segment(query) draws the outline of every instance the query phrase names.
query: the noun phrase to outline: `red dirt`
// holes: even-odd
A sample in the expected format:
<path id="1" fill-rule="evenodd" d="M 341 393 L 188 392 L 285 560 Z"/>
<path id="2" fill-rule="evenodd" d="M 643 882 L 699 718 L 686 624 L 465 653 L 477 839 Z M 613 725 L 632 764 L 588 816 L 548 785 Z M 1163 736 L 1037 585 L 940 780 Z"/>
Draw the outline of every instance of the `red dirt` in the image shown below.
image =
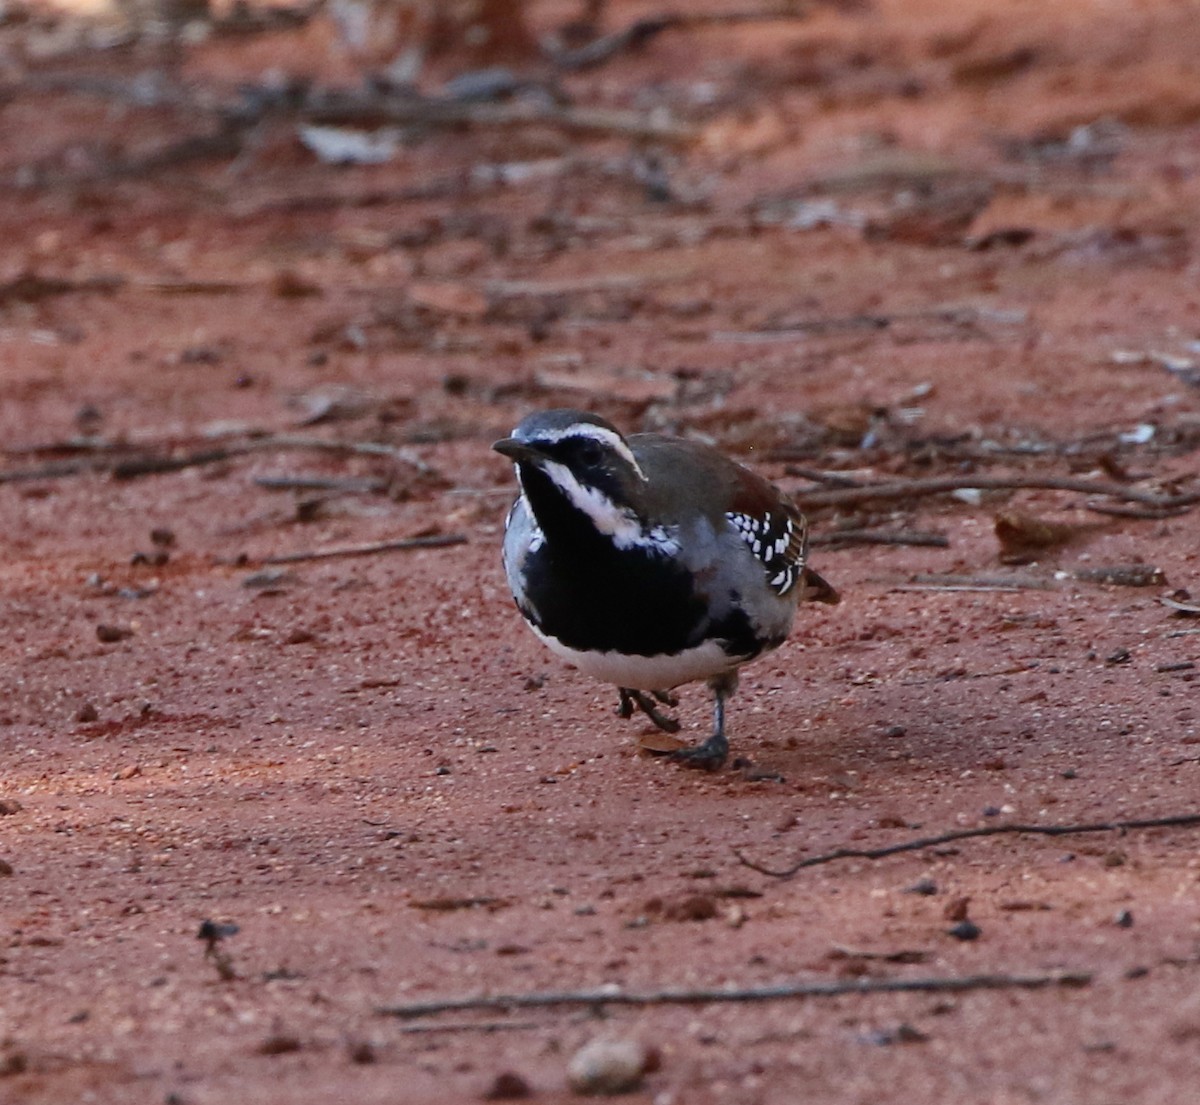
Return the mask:
<path id="1" fill-rule="evenodd" d="M 8 471 L 109 454 L 45 449 L 88 432 L 131 453 L 196 451 L 258 432 L 407 446 L 431 471 L 383 458 L 277 447 L 132 480 L 100 470 L 0 485 L 0 689 L 0 856 L 13 870 L 0 880 L 0 1102 L 426 1102 L 475 1099 L 511 1070 L 543 1101 L 566 1099 L 566 1060 L 596 1034 L 637 1035 L 662 1055 L 634 1102 L 1193 1103 L 1200 1072 L 1200 866 L 1194 829 L 969 841 L 949 849 L 827 864 L 778 882 L 740 864 L 734 848 L 765 864 L 1009 820 L 1065 824 L 1196 811 L 1198 624 L 1157 601 L 1170 589 L 1196 586 L 1197 514 L 1144 519 L 1093 514 L 1077 492 L 1021 491 L 812 512 L 818 535 L 844 525 L 942 532 L 949 547 L 817 547 L 815 565 L 843 591 L 842 606 L 805 609 L 790 643 L 745 672 L 731 715 L 734 750 L 755 769 L 689 773 L 637 751 L 645 726 L 614 717 L 615 694 L 564 669 L 523 629 L 505 590 L 497 549 L 512 473 L 487 447 L 530 408 L 589 405 L 623 424 L 702 433 L 798 493 L 812 485 L 781 460 L 873 478 L 1024 473 L 1195 485 L 1200 399 L 1185 362 L 1199 359 L 1200 121 L 1194 5 L 881 1 L 786 22 L 675 30 L 563 83 L 578 103 L 645 111 L 663 102 L 701 131 L 694 145 L 661 151 L 674 198 L 649 196 L 626 140 L 568 137 L 550 128 L 420 134 L 379 168 L 320 167 L 280 121 L 240 154 L 111 177 L 105 165 L 192 133 L 190 113 L 102 98 L 43 74 L 130 79 L 159 60 L 139 50 L 33 56 L 39 24 L 0 26 L 0 53 L 15 91 L 1 106 L 0 438 Z M 447 1015 L 420 1032 L 375 1010 L 398 1001 L 615 985 L 627 990 L 1067 970 L 1091 973 L 1087 987 L 612 1009 L 604 1022 L 574 1009 Z M 317 23 L 302 31 L 207 41 L 171 63 L 192 89 L 228 89 L 267 70 L 346 77 Z M 459 546 L 294 564 L 270 587 L 246 586 L 263 557 L 424 533 L 465 534 Z M 1078 538 L 1022 567 L 1000 565 L 992 517 L 1003 509 L 1072 523 Z M 253 478 L 281 474 L 384 478 L 391 493 L 270 492 Z M 905 590 L 919 573 L 1032 578 L 1046 590 Z M 1141 562 L 1161 568 L 1170 584 L 1133 589 L 1078 580 L 1077 569 Z M 415 188 L 436 181 L 428 199 L 288 208 L 286 198 Z M 462 185 L 472 167 L 537 162 L 544 171 L 517 185 Z M 195 934 L 204 918 L 233 923 L 225 980 Z M 158 527 L 175 533 L 166 563 L 130 563 Z M 692 736 L 705 732 L 708 696 L 692 687 L 680 711 Z M 982 935 L 969 943 L 947 936 L 960 898 Z M 544 32 L 576 9 L 546 2 L 531 17 Z M 613 2 L 611 28 L 654 9 Z M 110 281 L 71 291 L 15 280 Z M 1117 437 L 1153 427 L 1141 446 Z"/>

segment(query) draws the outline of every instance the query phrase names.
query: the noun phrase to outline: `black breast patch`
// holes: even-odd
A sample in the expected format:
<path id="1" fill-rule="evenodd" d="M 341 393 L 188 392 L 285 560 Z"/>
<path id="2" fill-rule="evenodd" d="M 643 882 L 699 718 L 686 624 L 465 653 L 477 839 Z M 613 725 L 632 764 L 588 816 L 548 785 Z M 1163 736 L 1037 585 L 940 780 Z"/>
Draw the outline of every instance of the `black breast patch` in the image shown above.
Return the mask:
<path id="1" fill-rule="evenodd" d="M 670 560 L 639 549 L 556 550 L 546 542 L 526 558 L 526 616 L 541 631 L 573 649 L 588 651 L 615 651 L 623 654 L 648 656 L 674 654 L 700 643 L 706 635 L 706 604 L 695 592 L 690 574 Z"/>

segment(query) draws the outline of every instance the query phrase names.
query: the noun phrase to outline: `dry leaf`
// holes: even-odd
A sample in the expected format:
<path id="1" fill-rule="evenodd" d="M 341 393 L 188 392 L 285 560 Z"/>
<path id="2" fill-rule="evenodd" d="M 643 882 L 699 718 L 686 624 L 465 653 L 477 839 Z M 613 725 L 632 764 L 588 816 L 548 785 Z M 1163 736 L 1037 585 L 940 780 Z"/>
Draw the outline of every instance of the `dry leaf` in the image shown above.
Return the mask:
<path id="1" fill-rule="evenodd" d="M 637 744 L 640 750 L 660 754 L 673 752 L 688 747 L 688 742 L 668 733 L 660 731 L 652 731 L 639 736 Z"/>
<path id="2" fill-rule="evenodd" d="M 1086 527 L 1049 521 L 1015 511 L 995 515 L 995 532 L 1001 547 L 999 559 L 1003 563 L 1017 564 L 1029 562 L 1036 551 L 1062 546 L 1077 538 L 1085 531 Z"/>
<path id="3" fill-rule="evenodd" d="M 413 284 L 409 289 L 409 298 L 416 306 L 443 313 L 475 318 L 482 317 L 490 307 L 487 297 L 477 289 L 455 282 L 422 282 Z"/>
<path id="4" fill-rule="evenodd" d="M 1170 608 L 1179 616 L 1200 616 L 1200 602 L 1192 601 L 1190 593 L 1185 589 L 1178 589 L 1167 596 L 1163 596 L 1159 600 L 1162 604 Z"/>

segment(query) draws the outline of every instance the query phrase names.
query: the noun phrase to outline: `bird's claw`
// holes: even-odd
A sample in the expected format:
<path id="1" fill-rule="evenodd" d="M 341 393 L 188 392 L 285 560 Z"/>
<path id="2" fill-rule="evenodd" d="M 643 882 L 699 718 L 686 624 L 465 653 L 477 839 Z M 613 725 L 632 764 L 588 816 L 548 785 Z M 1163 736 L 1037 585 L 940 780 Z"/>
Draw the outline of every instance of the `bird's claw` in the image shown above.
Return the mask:
<path id="1" fill-rule="evenodd" d="M 699 745 L 674 751 L 668 754 L 669 759 L 684 766 L 701 770 L 716 771 L 722 767 L 728 755 L 728 742 L 723 735 L 715 734 Z"/>

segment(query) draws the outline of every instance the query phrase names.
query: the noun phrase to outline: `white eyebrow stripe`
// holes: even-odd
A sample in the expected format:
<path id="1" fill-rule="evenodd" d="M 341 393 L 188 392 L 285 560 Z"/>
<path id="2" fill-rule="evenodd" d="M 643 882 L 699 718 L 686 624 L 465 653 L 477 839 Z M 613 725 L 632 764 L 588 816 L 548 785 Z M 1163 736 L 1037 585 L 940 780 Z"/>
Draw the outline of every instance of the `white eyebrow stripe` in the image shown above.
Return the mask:
<path id="1" fill-rule="evenodd" d="M 541 463 L 541 469 L 575 508 L 588 516 L 599 532 L 611 538 L 618 548 L 627 548 L 646 543 L 642 527 L 635 514 L 630 510 L 620 507 L 601 491 L 580 484 L 571 469 L 555 461 Z"/>

